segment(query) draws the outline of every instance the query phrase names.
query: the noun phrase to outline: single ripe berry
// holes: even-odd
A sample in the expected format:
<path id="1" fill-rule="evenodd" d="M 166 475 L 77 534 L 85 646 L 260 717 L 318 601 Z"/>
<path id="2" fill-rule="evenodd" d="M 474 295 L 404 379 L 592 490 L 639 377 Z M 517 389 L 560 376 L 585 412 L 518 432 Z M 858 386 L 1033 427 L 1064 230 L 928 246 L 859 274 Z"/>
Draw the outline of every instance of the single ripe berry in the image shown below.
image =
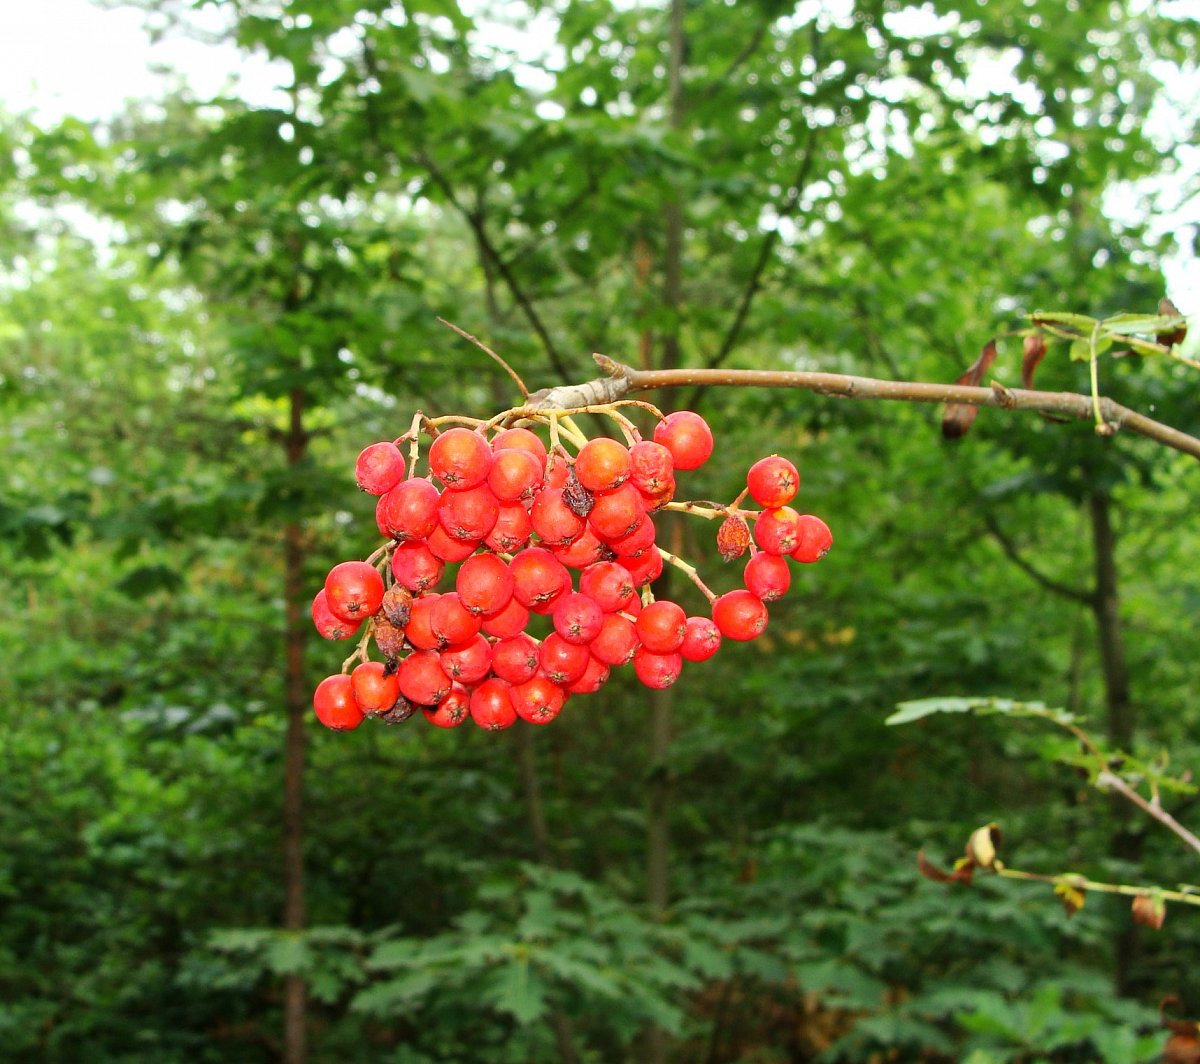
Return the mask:
<path id="1" fill-rule="evenodd" d="M 405 470 L 405 461 L 399 448 L 393 442 L 380 442 L 368 446 L 358 456 L 355 467 L 356 480 L 361 489 L 375 496 L 381 496 L 399 484 L 403 478 Z"/>
<path id="2" fill-rule="evenodd" d="M 766 552 L 779 555 L 791 554 L 799 545 L 801 530 L 800 515 L 789 506 L 761 511 L 755 523 L 754 534 L 755 542 Z"/>
<path id="3" fill-rule="evenodd" d="M 631 483 L 626 483 L 610 492 L 597 495 L 587 519 L 593 530 L 603 542 L 610 543 L 633 532 L 646 516 L 646 502 L 640 492 Z"/>
<path id="4" fill-rule="evenodd" d="M 497 553 L 514 554 L 528 545 L 532 529 L 532 524 L 527 509 L 519 503 L 501 503 L 496 523 L 484 542 L 489 549 Z"/>
<path id="5" fill-rule="evenodd" d="M 611 542 L 611 549 L 619 559 L 640 556 L 655 545 L 656 537 L 656 529 L 653 520 L 642 520 L 631 533 Z"/>
<path id="6" fill-rule="evenodd" d="M 494 458 L 487 480 L 488 487 L 500 502 L 512 502 L 531 499 L 542 482 L 544 461 L 539 461 L 536 455 L 525 449 L 509 448 L 495 451 Z"/>
<path id="7" fill-rule="evenodd" d="M 514 582 L 514 598 L 528 609 L 541 613 L 561 595 L 571 589 L 571 574 L 550 551 L 544 548 L 530 547 L 515 555 L 509 566 Z"/>
<path id="8" fill-rule="evenodd" d="M 354 698 L 362 712 L 385 712 L 394 706 L 400 694 L 399 680 L 394 672 L 389 672 L 381 661 L 366 661 L 359 664 L 350 675 Z"/>
<path id="9" fill-rule="evenodd" d="M 693 470 L 704 464 L 712 453 L 714 443 L 711 429 L 701 416 L 691 411 L 677 411 L 666 416 L 654 429 L 654 441 L 666 447 L 671 454 L 676 470 Z"/>
<path id="10" fill-rule="evenodd" d="M 448 564 L 453 564 L 462 561 L 475 552 L 479 545 L 479 541 L 474 539 L 459 539 L 452 535 L 443 527 L 439 524 L 429 535 L 425 541 L 431 553 L 437 558 Z"/>
<path id="11" fill-rule="evenodd" d="M 686 613 L 677 603 L 663 599 L 648 604 L 637 618 L 636 625 L 637 633 L 641 642 L 646 649 L 657 654 L 669 654 L 678 650 L 682 643 L 686 632 Z"/>
<path id="12" fill-rule="evenodd" d="M 479 486 L 487 479 L 493 459 L 492 449 L 484 438 L 477 432 L 464 428 L 452 428 L 439 435 L 430 446 L 428 456 L 430 470 L 449 490 L 465 490 Z"/>
<path id="13" fill-rule="evenodd" d="M 520 449 L 528 451 L 538 460 L 539 466 L 544 472 L 547 459 L 547 448 L 540 438 L 529 429 L 517 427 L 504 430 L 498 433 L 490 443 L 495 454 L 505 449 Z"/>
<path id="14" fill-rule="evenodd" d="M 649 441 L 639 441 L 630 448 L 631 469 L 630 480 L 639 491 L 648 496 L 657 496 L 674 483 L 674 462 L 670 451 L 660 443 Z"/>
<path id="15" fill-rule="evenodd" d="M 610 675 L 610 667 L 593 655 L 583 675 L 566 689 L 568 694 L 591 694 L 599 690 L 607 681 Z"/>
<path id="16" fill-rule="evenodd" d="M 538 670 L 540 658 L 540 646 L 536 640 L 526 632 L 520 632 L 512 636 L 498 640 L 494 645 L 492 657 L 492 670 L 496 676 L 510 683 L 522 683 L 532 677 Z"/>
<path id="17" fill-rule="evenodd" d="M 453 728 L 463 723 L 469 714 L 470 692 L 461 684 L 453 683 L 450 691 L 438 704 L 435 708 L 423 707 L 424 715 L 430 723 L 442 728 Z"/>
<path id="18" fill-rule="evenodd" d="M 544 488 L 535 495 L 530 514 L 533 530 L 548 547 L 569 545 L 580 536 L 585 526 L 585 520 L 574 512 L 567 503 L 562 489 Z"/>
<path id="19" fill-rule="evenodd" d="M 377 612 L 381 604 L 385 590 L 382 577 L 372 565 L 359 561 L 347 561 L 334 566 L 327 575 L 324 587 L 328 608 L 334 615 L 353 624 Z"/>
<path id="20" fill-rule="evenodd" d="M 354 698 L 351 677 L 345 673 L 327 677 L 318 684 L 313 699 L 315 713 L 319 721 L 328 728 L 341 731 L 352 730 L 362 723 L 365 715 Z"/>
<path id="21" fill-rule="evenodd" d="M 480 542 L 491 532 L 498 518 L 499 503 L 487 484 L 473 488 L 444 492 L 438 504 L 438 519 L 440 525 L 454 540 Z"/>
<path id="22" fill-rule="evenodd" d="M 822 519 L 813 515 L 800 515 L 799 520 L 800 530 L 797 547 L 790 555 L 794 560 L 804 563 L 812 563 L 818 561 L 826 555 L 832 546 L 833 540 L 832 533 Z"/>
<path id="23" fill-rule="evenodd" d="M 493 646 L 483 635 L 477 634 L 469 640 L 440 652 L 440 662 L 443 672 L 455 682 L 470 686 L 481 682 L 490 672 L 492 668 Z"/>
<path id="24" fill-rule="evenodd" d="M 423 478 L 412 478 L 398 484 L 379 499 L 376 509 L 376 521 L 382 535 L 401 541 L 425 539 L 437 526 L 437 511 L 439 492 L 432 482 Z"/>
<path id="25" fill-rule="evenodd" d="M 489 616 L 485 616 L 482 622 L 481 630 L 490 636 L 497 638 L 504 638 L 515 635 L 523 631 L 529 623 L 530 617 L 530 611 L 514 598 L 499 612 Z"/>
<path id="26" fill-rule="evenodd" d="M 514 685 L 510 691 L 511 702 L 517 715 L 530 724 L 546 724 L 557 717 L 566 700 L 566 694 L 563 689 L 551 681 L 545 674 L 538 673 L 522 683 Z"/>
<path id="27" fill-rule="evenodd" d="M 314 598 L 311 611 L 315 627 L 322 637 L 332 640 L 342 640 L 352 638 L 358 631 L 361 626 L 361 621 L 349 621 L 336 615 L 329 609 L 326 592 L 322 589 Z"/>
<path id="28" fill-rule="evenodd" d="M 629 572 L 624 565 L 614 561 L 602 561 L 589 566 L 581 572 L 579 586 L 580 592 L 594 600 L 604 612 L 613 612 L 623 609 L 635 595 L 635 585 Z"/>
<path id="29" fill-rule="evenodd" d="M 640 644 L 634 622 L 618 613 L 605 614 L 601 630 L 589 645 L 589 649 L 594 658 L 609 666 L 622 666 L 631 661 Z"/>
<path id="30" fill-rule="evenodd" d="M 717 598 L 712 607 L 713 619 L 722 636 L 737 641 L 748 641 L 757 637 L 765 628 L 768 620 L 767 609 L 763 602 L 748 590 L 738 589 Z"/>
<path id="31" fill-rule="evenodd" d="M 693 662 L 701 662 L 709 659 L 719 650 L 722 639 L 721 634 L 714 621 L 704 617 L 694 616 L 687 619 L 687 630 L 679 651 L 685 660 Z"/>
<path id="32" fill-rule="evenodd" d="M 651 549 L 634 558 L 623 558 L 622 563 L 629 572 L 635 587 L 643 587 L 657 579 L 662 573 L 664 564 L 663 559 L 657 549 Z"/>
<path id="33" fill-rule="evenodd" d="M 439 653 L 432 650 L 421 650 L 413 653 L 400 662 L 397 672 L 397 676 L 401 693 L 411 702 L 424 706 L 435 706 L 450 692 L 452 680 L 442 671 Z"/>
<path id="34" fill-rule="evenodd" d="M 662 689 L 670 686 L 678 679 L 684 660 L 679 652 L 656 653 L 643 646 L 638 648 L 632 661 L 635 673 L 641 682 L 652 689 Z"/>
<path id="35" fill-rule="evenodd" d="M 556 556 L 568 568 L 583 569 L 610 556 L 611 552 L 606 545 L 602 543 L 589 526 L 585 526 L 579 537 L 564 547 L 552 548 Z"/>
<path id="36" fill-rule="evenodd" d="M 408 642 L 414 647 L 420 650 L 439 650 L 445 646 L 442 640 L 433 630 L 432 626 L 434 609 L 441 596 L 435 593 L 427 593 L 413 600 L 410 609 L 410 619 L 404 631 Z"/>
<path id="37" fill-rule="evenodd" d="M 511 685 L 504 681 L 494 677 L 482 682 L 470 697 L 469 708 L 472 718 L 479 726 L 489 730 L 499 730 L 509 727 L 516 722 L 517 716 L 511 697 Z"/>
<path id="38" fill-rule="evenodd" d="M 603 624 L 604 611 L 597 602 L 586 594 L 578 592 L 568 592 L 557 600 L 551 615 L 556 632 L 570 643 L 587 644 L 598 635 Z"/>
<path id="39" fill-rule="evenodd" d="M 744 577 L 746 588 L 764 602 L 776 601 L 786 593 L 790 585 L 791 576 L 789 567 L 785 557 L 762 551 L 752 557 L 745 566 Z"/>
<path id="40" fill-rule="evenodd" d="M 800 481 L 798 470 L 792 462 L 778 455 L 772 455 L 759 460 L 753 464 L 747 474 L 747 486 L 753 499 L 764 509 L 771 509 L 784 506 L 792 500 L 797 492 Z"/>
<path id="41" fill-rule="evenodd" d="M 391 562 L 392 573 L 397 583 L 414 594 L 418 594 L 436 586 L 442 575 L 444 563 L 433 554 L 424 540 L 398 543 L 392 555 Z"/>
<path id="42" fill-rule="evenodd" d="M 480 631 L 481 619 L 478 615 L 470 611 L 462 602 L 457 592 L 450 592 L 439 596 L 431 611 L 430 618 L 430 626 L 433 632 L 438 638 L 440 646 L 449 647 L 459 646 L 471 639 Z"/>
<path id="43" fill-rule="evenodd" d="M 514 581 L 506 562 L 492 553 L 480 553 L 467 558 L 462 564 L 456 578 L 456 590 L 464 606 L 472 612 L 485 617 L 499 612 L 512 600 Z"/>
<path id="44" fill-rule="evenodd" d="M 556 632 L 551 632 L 541 644 L 539 659 L 540 668 L 555 684 L 566 686 L 576 681 L 584 674 L 591 656 L 587 646 L 571 643 L 565 640 Z"/>
<path id="45" fill-rule="evenodd" d="M 588 441 L 580 450 L 576 458 L 574 467 L 576 475 L 583 487 L 593 492 L 605 492 L 613 490 L 629 478 L 631 471 L 631 457 L 629 449 L 617 441 L 609 438 L 602 437 Z"/>

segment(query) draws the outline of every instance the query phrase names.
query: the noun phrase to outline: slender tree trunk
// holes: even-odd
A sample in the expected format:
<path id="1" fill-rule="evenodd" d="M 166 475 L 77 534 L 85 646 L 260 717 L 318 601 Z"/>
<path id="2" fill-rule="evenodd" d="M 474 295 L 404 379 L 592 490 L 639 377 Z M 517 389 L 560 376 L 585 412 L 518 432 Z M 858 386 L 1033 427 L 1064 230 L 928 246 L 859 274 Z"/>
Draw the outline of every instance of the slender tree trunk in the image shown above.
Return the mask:
<path id="1" fill-rule="evenodd" d="M 1088 497 L 1093 543 L 1095 585 L 1092 606 L 1096 624 L 1105 689 L 1106 737 L 1112 747 L 1126 751 L 1131 747 L 1136 721 L 1136 713 L 1131 699 L 1119 605 L 1116 539 L 1111 520 L 1111 498 L 1097 491 Z M 1141 835 L 1132 828 L 1132 808 L 1119 796 L 1113 796 L 1112 807 L 1116 827 L 1110 840 L 1109 852 L 1113 857 L 1135 862 L 1141 855 Z M 1125 994 L 1131 990 L 1132 970 L 1139 952 L 1139 941 L 1136 926 L 1127 920 L 1116 937 L 1114 982 L 1118 993 Z"/>
<path id="2" fill-rule="evenodd" d="M 289 521 L 284 528 L 284 583 L 286 639 L 285 703 L 287 717 L 283 822 L 284 930 L 295 932 L 305 929 L 306 919 L 303 840 L 304 830 L 303 792 L 305 761 L 305 723 L 309 701 L 304 664 L 304 647 L 307 631 L 303 608 L 305 593 L 303 573 L 306 549 L 303 527 L 298 521 Z M 300 975 L 289 975 L 284 982 L 284 1064 L 303 1064 L 306 1057 L 306 983 Z M 289 429 L 284 441 L 288 466 L 294 468 L 303 460 L 307 449 L 307 436 L 303 428 L 304 396 L 300 389 L 293 389 L 290 398 Z"/>

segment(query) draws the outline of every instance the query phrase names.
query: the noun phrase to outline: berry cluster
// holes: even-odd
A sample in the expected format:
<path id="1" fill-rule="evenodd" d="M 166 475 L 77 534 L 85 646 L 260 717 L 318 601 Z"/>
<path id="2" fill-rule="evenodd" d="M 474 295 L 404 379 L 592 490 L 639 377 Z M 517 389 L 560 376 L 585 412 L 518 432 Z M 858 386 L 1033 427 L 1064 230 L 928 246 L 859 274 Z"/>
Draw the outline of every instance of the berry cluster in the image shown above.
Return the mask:
<path id="1" fill-rule="evenodd" d="M 705 420 L 692 411 L 662 415 L 647 404 L 627 402 L 567 411 L 536 412 L 520 408 L 483 423 L 464 418 L 414 419 L 412 429 L 396 441 L 371 444 L 358 457 L 355 476 L 361 488 L 377 496 L 376 521 L 387 542 L 366 561 L 345 561 L 333 567 L 311 605 L 316 629 L 329 640 L 351 639 L 367 626 L 341 672 L 320 682 L 314 695 L 315 715 L 330 729 L 353 730 L 369 714 L 397 724 L 419 709 L 437 727 L 455 727 L 469 717 L 492 730 L 510 727 L 519 718 L 538 725 L 554 720 L 570 697 L 599 691 L 613 668 L 631 663 L 639 680 L 653 689 L 673 685 L 685 662 L 705 661 L 727 640 L 752 640 L 766 628 L 768 603 L 782 596 L 791 584 L 788 558 L 815 563 L 829 550 L 833 538 L 822 520 L 789 507 L 800 483 L 795 465 L 775 454 L 752 465 L 745 490 L 731 506 L 674 501 L 676 472 L 699 468 L 712 455 L 713 435 Z M 717 544 L 727 561 L 750 550 L 743 587 L 716 597 L 700 579 L 694 567 L 657 545 L 654 515 L 667 509 L 722 519 Z M 711 616 L 689 616 L 677 602 L 654 598 L 650 588 L 666 563 L 682 569 L 711 603 Z M 626 439 L 585 438 L 569 415 L 584 412 L 607 414 L 618 423 Z M 659 418 L 651 440 L 645 440 L 617 406 L 649 408 Z M 550 447 L 529 428 L 501 426 L 522 417 L 549 425 Z M 421 431 L 431 436 L 427 476 L 416 476 Z M 759 512 L 739 508 L 747 493 L 763 508 Z M 454 588 L 437 591 L 449 568 Z M 372 639 L 383 661 L 368 658 Z"/>

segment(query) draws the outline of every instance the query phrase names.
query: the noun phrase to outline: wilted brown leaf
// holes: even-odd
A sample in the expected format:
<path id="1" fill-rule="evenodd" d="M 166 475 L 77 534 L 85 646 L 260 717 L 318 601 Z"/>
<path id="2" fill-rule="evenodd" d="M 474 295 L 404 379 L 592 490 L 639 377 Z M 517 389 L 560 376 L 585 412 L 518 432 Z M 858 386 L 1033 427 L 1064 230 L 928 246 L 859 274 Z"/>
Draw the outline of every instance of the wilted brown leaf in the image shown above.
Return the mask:
<path id="1" fill-rule="evenodd" d="M 1023 344 L 1023 354 L 1021 375 L 1023 387 L 1032 390 L 1035 373 L 1047 350 L 1044 334 L 1040 331 L 1026 334 Z"/>
<path id="2" fill-rule="evenodd" d="M 1131 909 L 1132 918 L 1135 923 L 1150 927 L 1155 930 L 1161 929 L 1165 920 L 1166 910 L 1165 900 L 1146 893 L 1133 898 Z"/>
<path id="3" fill-rule="evenodd" d="M 1187 327 L 1185 323 L 1169 331 L 1157 334 L 1156 340 L 1168 348 L 1181 344 L 1187 336 Z M 1179 311 L 1169 299 L 1163 298 L 1159 303 L 1158 310 L 1160 315 L 1181 316 Z"/>
<path id="4" fill-rule="evenodd" d="M 971 427 L 978 413 L 978 407 L 970 404 L 948 403 L 942 419 L 942 433 L 945 439 L 957 439 L 965 436 Z M 997 353 L 995 340 L 989 340 L 974 363 L 956 380 L 955 384 L 978 387 L 995 360 Z"/>
<path id="5" fill-rule="evenodd" d="M 1054 892 L 1061 902 L 1067 915 L 1071 916 L 1083 908 L 1086 898 L 1085 892 L 1073 883 L 1066 881 L 1059 881 L 1054 888 Z"/>
<path id="6" fill-rule="evenodd" d="M 953 873 L 948 873 L 936 867 L 927 860 L 923 849 L 918 852 L 917 858 L 919 871 L 922 876 L 936 882 L 946 883 L 957 882 L 967 884 L 971 882 L 975 865 L 970 859 L 961 859 L 956 863 Z"/>

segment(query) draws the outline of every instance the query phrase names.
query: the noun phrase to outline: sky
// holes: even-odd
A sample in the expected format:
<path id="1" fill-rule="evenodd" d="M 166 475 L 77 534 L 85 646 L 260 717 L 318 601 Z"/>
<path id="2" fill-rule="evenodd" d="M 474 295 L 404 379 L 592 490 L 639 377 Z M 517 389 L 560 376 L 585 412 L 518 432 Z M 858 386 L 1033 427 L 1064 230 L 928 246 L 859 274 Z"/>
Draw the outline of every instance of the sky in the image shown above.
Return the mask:
<path id="1" fill-rule="evenodd" d="M 0 0 L 0 106 L 11 112 L 30 112 L 42 122 L 54 122 L 68 114 L 87 120 L 100 120 L 115 114 L 128 99 L 159 97 L 183 79 L 200 98 L 233 90 L 251 103 L 280 104 L 277 94 L 288 78 L 285 70 L 238 51 L 233 45 L 186 39 L 174 34 L 155 44 L 145 24 L 146 14 L 128 9 L 104 10 L 88 0 Z M 1185 314 L 1200 313 L 1200 255 L 1183 246 L 1164 263 L 1169 295 Z M 1195 202 L 1162 222 L 1163 228 L 1180 227 L 1195 241 L 1200 223 Z M 1172 84 L 1168 95 L 1189 108 L 1200 100 L 1199 79 L 1194 75 L 1188 82 Z M 198 15 L 200 29 L 217 30 L 215 7 L 207 7 Z M 1132 196 L 1110 196 L 1114 216 L 1127 215 Z M 1167 206 L 1183 197 L 1168 181 L 1160 193 L 1159 202 Z M 1200 148 L 1192 148 L 1192 170 L 1200 159 Z"/>

